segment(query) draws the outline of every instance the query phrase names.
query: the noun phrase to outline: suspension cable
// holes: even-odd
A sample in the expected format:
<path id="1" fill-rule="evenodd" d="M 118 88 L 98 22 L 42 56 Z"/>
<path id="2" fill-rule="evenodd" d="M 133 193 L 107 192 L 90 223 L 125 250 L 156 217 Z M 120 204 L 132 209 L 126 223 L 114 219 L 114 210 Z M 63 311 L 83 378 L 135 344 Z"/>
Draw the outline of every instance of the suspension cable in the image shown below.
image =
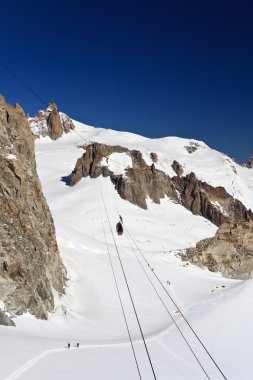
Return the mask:
<path id="1" fill-rule="evenodd" d="M 140 370 L 133 343 L 129 327 L 127 320 L 126 315 L 124 308 L 122 299 L 121 297 L 119 288 L 112 260 L 107 240 L 103 223 L 102 215 L 102 211 L 100 207 L 99 203 L 98 203 L 101 221 L 103 232 L 105 242 L 108 256 L 115 284 L 121 308 L 125 323 L 130 343 L 138 373 L 139 377 L 140 380 L 142 380 L 142 376 L 141 375 Z"/>
<path id="2" fill-rule="evenodd" d="M 146 352 L 151 368 L 153 375 L 155 380 L 157 380 L 157 379 L 152 362 L 147 346 L 140 322 L 136 309 L 131 292 L 126 275 L 121 258 L 119 252 L 116 242 L 113 232 L 106 206 L 101 187 L 100 185 L 101 196 L 103 203 L 108 222 L 111 232 L 116 250 L 117 254 L 125 281 L 128 291 L 131 301 L 136 318 L 139 328 L 142 338 L 145 348 Z"/>
<path id="3" fill-rule="evenodd" d="M 172 302 L 182 316 L 182 317 L 194 335 L 205 351 L 211 360 L 222 376 L 225 380 L 227 380 L 227 378 L 217 363 L 203 343 L 191 325 L 175 301 L 158 276 L 155 272 L 156 271 L 152 270 L 151 266 L 146 258 L 135 241 L 126 227 L 125 228 L 134 244 L 144 260 L 157 280 Z"/>
<path id="4" fill-rule="evenodd" d="M 47 107 L 48 105 L 46 101 L 42 98 L 23 80 L 12 70 L 14 69 L 10 69 L 7 65 L 2 62 L 0 62 L 0 65 L 12 76 L 24 86 L 28 91 L 42 103 Z"/>
<path id="5" fill-rule="evenodd" d="M 150 278 L 148 274 L 140 260 L 133 247 L 129 238 L 128 230 L 126 234 L 129 245 L 144 273 L 161 302 L 172 320 L 179 332 L 185 342 L 195 358 L 201 368 L 208 379 L 210 380 L 210 378 L 200 361 L 192 348 L 190 344 L 181 330 L 178 324 L 166 305 L 165 303 L 158 292 L 154 284 Z"/>

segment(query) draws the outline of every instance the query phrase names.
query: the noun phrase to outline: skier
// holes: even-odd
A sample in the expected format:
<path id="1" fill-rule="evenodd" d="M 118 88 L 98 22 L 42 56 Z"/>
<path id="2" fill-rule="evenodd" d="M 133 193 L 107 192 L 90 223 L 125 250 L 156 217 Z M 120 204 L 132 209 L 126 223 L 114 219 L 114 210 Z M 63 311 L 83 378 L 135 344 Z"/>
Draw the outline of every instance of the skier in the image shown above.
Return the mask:
<path id="1" fill-rule="evenodd" d="M 123 219 L 121 215 L 119 215 L 120 222 L 123 223 Z"/>
<path id="2" fill-rule="evenodd" d="M 79 343 L 77 343 L 77 348 L 79 348 Z"/>
<path id="3" fill-rule="evenodd" d="M 68 349 L 70 349 L 70 343 L 68 343 Z"/>

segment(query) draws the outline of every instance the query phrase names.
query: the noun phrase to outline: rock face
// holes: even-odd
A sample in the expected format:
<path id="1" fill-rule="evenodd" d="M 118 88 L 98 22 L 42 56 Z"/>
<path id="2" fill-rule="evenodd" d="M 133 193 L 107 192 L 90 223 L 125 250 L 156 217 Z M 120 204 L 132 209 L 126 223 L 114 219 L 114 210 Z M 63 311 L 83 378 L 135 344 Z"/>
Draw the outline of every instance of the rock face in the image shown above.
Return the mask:
<path id="1" fill-rule="evenodd" d="M 64 293 L 66 274 L 65 269 L 60 258 L 55 237 L 55 231 L 52 217 L 42 192 L 40 183 L 36 170 L 34 151 L 34 138 L 23 109 L 18 105 L 11 106 L 5 102 L 4 98 L 0 96 L 0 212 L 0 299 L 4 304 L 7 311 L 19 315 L 27 311 L 39 318 L 47 318 L 48 312 L 52 312 L 54 308 L 53 289 L 60 294 Z"/>
<path id="2" fill-rule="evenodd" d="M 253 157 L 252 157 L 242 166 L 244 166 L 250 169 L 251 168 L 253 168 Z"/>
<path id="3" fill-rule="evenodd" d="M 106 176 L 110 176 L 112 182 L 122 198 L 145 209 L 147 208 L 146 198 L 149 197 L 156 203 L 160 203 L 160 199 L 166 195 L 175 199 L 177 199 L 177 195 L 171 180 L 169 176 L 166 176 L 163 172 L 156 169 L 154 165 L 148 166 L 142 156 L 141 152 L 134 150 L 130 150 L 126 148 L 118 146 L 111 146 L 95 143 L 84 146 L 86 151 L 81 158 L 77 160 L 76 166 L 71 175 L 70 184 L 72 186 L 78 182 L 83 177 L 89 176 L 94 179 L 100 175 Z M 105 157 L 107 161 L 112 153 L 124 153 L 130 155 L 132 162 L 132 168 L 126 168 L 124 175 L 116 175 L 105 165 L 101 165 L 101 162 Z"/>
<path id="4" fill-rule="evenodd" d="M 175 160 L 174 160 L 171 166 L 172 166 L 173 169 L 177 175 L 177 176 L 181 177 L 183 173 L 183 168 L 181 164 Z"/>
<path id="5" fill-rule="evenodd" d="M 232 220 L 234 221 L 247 220 L 253 218 L 252 212 L 247 210 L 243 204 L 228 194 L 224 188 L 220 187 L 213 187 L 208 184 L 197 179 L 194 173 L 184 176 L 182 167 L 179 162 L 174 161 L 172 166 L 178 175 L 172 178 L 161 170 L 157 170 L 154 163 L 150 167 L 145 161 L 142 156 L 141 152 L 118 146 L 112 146 L 96 143 L 83 146 L 85 153 L 77 160 L 76 165 L 70 177 L 70 185 L 73 186 L 83 177 L 89 176 L 94 179 L 100 175 L 109 176 L 120 196 L 134 204 L 145 209 L 147 208 L 146 198 L 150 198 L 155 203 L 160 203 L 160 200 L 166 196 L 176 202 L 181 204 L 195 214 L 200 215 L 219 225 L 226 221 Z M 117 175 L 110 170 L 108 166 L 108 162 L 112 153 L 124 153 L 131 157 L 132 166 L 125 169 L 123 174 Z"/>
<path id="6" fill-rule="evenodd" d="M 213 272 L 221 272 L 223 276 L 238 279 L 246 279 L 253 278 L 253 220 L 236 223 L 232 222 L 222 224 L 217 231 L 216 235 L 212 238 L 202 240 L 196 244 L 196 247 L 187 249 L 186 253 L 183 257 L 183 260 L 187 260 L 201 267 L 206 267 Z"/>
<path id="7" fill-rule="evenodd" d="M 7 316 L 1 309 L 0 311 L 0 325 L 11 326 L 15 326 L 15 324 L 12 319 Z"/>
<path id="8" fill-rule="evenodd" d="M 150 153 L 150 157 L 154 163 L 157 163 L 158 161 L 158 155 L 156 153 L 152 152 Z"/>
<path id="9" fill-rule="evenodd" d="M 235 221 L 248 220 L 253 218 L 252 210 L 247 210 L 245 206 L 238 200 L 233 198 L 223 187 L 214 187 L 197 179 L 194 173 L 191 173 L 184 177 L 173 177 L 172 179 L 176 189 L 180 194 L 181 202 L 187 209 L 191 210 L 193 214 L 200 215 L 208 219 L 218 226 L 227 221 L 231 220 Z"/>
<path id="10" fill-rule="evenodd" d="M 46 137 L 44 136 L 49 136 L 53 140 L 55 140 L 62 136 L 63 133 L 68 133 L 75 128 L 75 127 L 70 117 L 63 113 L 59 112 L 57 105 L 53 102 L 50 102 L 46 110 L 41 111 L 37 112 L 34 118 L 30 118 L 29 121 L 31 129 L 35 136 L 39 138 L 41 136 Z"/>

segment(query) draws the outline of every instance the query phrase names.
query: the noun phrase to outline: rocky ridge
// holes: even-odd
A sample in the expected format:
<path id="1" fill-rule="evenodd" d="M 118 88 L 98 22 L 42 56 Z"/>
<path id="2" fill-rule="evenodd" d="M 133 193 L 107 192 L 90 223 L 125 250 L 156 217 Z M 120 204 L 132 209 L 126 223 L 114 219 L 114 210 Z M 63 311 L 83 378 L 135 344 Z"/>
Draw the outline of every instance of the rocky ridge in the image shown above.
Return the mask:
<path id="1" fill-rule="evenodd" d="M 247 210 L 245 206 L 238 200 L 233 198 L 223 187 L 214 187 L 197 179 L 194 173 L 183 176 L 183 169 L 179 162 L 173 161 L 172 166 L 177 175 L 172 177 L 157 169 L 155 164 L 158 160 L 158 156 L 152 151 L 151 156 L 153 163 L 149 166 L 144 160 L 140 151 L 134 150 L 119 146 L 113 146 L 97 143 L 83 145 L 85 152 L 77 161 L 74 169 L 70 177 L 70 185 L 73 186 L 83 177 L 89 176 L 94 179 L 100 175 L 105 177 L 109 176 L 116 189 L 121 197 L 145 209 L 147 208 L 146 198 L 150 198 L 155 203 L 159 204 L 161 199 L 167 196 L 175 202 L 180 203 L 194 214 L 203 216 L 218 226 L 223 223 L 231 220 L 236 221 L 247 220 L 253 218 L 252 210 Z M 126 154 L 131 158 L 132 166 L 125 169 L 123 174 L 116 174 L 108 168 L 108 162 L 112 153 L 121 153 Z"/>
<path id="2" fill-rule="evenodd" d="M 242 166 L 244 166 L 250 169 L 253 168 L 253 157 L 252 157 Z"/>
<path id="3" fill-rule="evenodd" d="M 253 220 L 236 223 L 232 222 L 222 224 L 217 231 L 213 238 L 205 239 L 198 242 L 194 248 L 188 248 L 182 258 L 200 267 L 206 267 L 213 272 L 219 272 L 226 277 L 238 279 L 248 279 L 253 277 Z"/>
<path id="4" fill-rule="evenodd" d="M 63 133 L 68 133 L 75 128 L 73 122 L 69 116 L 63 113 L 59 112 L 57 105 L 53 102 L 50 102 L 48 106 L 45 110 L 38 111 L 36 115 L 32 118 L 29 118 L 29 122 L 33 133 L 38 139 L 41 135 L 42 137 L 49 136 L 53 140 L 57 139 L 63 135 Z"/>
<path id="5" fill-rule="evenodd" d="M 49 312 L 54 311 L 54 299 L 53 292 L 64 293 L 66 277 L 66 272 L 60 257 L 57 245 L 53 220 L 42 191 L 41 186 L 36 170 L 34 151 L 34 137 L 23 109 L 17 104 L 12 106 L 5 102 L 4 98 L 0 97 L 0 215 L 0 298 L 6 311 L 18 315 L 28 311 L 38 318 L 46 319 Z"/>

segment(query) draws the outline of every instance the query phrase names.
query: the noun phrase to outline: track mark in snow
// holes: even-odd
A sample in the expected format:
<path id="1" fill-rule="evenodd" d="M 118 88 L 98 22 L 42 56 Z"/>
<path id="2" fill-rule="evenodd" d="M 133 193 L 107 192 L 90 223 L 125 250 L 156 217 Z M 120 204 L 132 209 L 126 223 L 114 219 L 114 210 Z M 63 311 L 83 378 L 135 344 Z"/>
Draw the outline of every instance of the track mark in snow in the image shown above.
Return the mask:
<path id="1" fill-rule="evenodd" d="M 200 373 L 200 372 L 196 366 L 195 364 L 195 366 L 188 361 L 186 360 L 181 356 L 180 356 L 174 352 L 165 344 L 161 342 L 159 342 L 159 345 L 165 349 L 169 354 L 175 357 L 179 360 L 181 361 L 186 365 L 190 367 L 197 372 L 199 372 L 202 377 L 202 373 Z"/>
<path id="2" fill-rule="evenodd" d="M 79 348 L 72 348 L 68 349 L 67 347 L 57 349 L 47 350 L 38 355 L 26 362 L 26 363 L 4 379 L 2 380 L 14 380 L 16 379 L 25 372 L 26 372 L 31 368 L 37 364 L 37 362 L 43 359 L 48 355 L 69 350 L 77 350 L 91 348 L 108 348 L 118 346 L 127 346 L 130 344 L 126 342 L 127 343 L 106 344 L 91 344 L 79 346 Z M 138 343 L 140 342 L 135 342 Z"/>

